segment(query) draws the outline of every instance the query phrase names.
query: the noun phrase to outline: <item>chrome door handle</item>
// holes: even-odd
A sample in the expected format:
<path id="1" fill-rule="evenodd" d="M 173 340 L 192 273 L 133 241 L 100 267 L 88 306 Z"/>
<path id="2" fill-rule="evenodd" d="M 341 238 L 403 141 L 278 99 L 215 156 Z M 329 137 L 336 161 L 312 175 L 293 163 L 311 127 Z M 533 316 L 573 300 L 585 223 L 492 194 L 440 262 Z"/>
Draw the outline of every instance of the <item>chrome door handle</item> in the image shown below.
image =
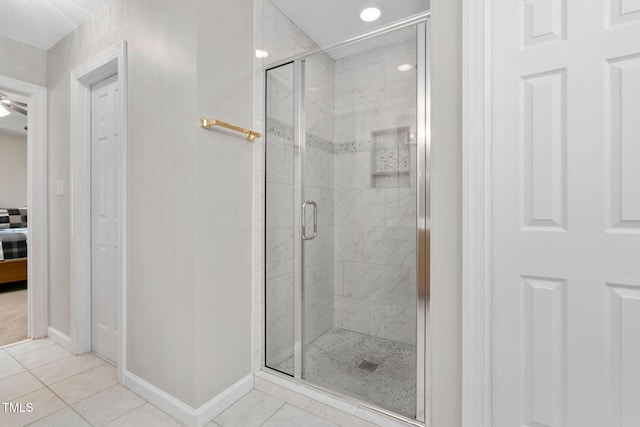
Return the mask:
<path id="1" fill-rule="evenodd" d="M 314 201 L 310 200 L 304 202 L 302 206 L 302 236 L 303 240 L 314 240 L 317 236 L 317 205 Z M 313 226 L 313 233 L 310 237 L 306 235 L 306 205 L 312 205 L 314 209 Z"/>

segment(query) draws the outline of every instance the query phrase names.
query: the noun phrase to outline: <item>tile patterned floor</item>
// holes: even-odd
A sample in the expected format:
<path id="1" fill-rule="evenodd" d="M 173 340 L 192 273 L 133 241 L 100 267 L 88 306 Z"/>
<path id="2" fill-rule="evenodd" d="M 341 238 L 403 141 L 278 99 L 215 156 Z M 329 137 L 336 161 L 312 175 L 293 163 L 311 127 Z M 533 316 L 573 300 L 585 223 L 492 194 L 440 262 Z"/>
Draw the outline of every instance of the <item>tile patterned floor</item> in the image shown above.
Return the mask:
<path id="1" fill-rule="evenodd" d="M 179 422 L 117 383 L 115 368 L 101 359 L 91 354 L 75 356 L 48 339 L 40 339 L 0 349 L 0 402 L 29 403 L 33 405 L 33 412 L 7 412 L 0 405 L 0 427 L 36 426 L 41 427 L 78 427 L 97 426 L 120 427 L 163 427 L 182 426 Z M 340 426 L 357 427 L 375 426 L 355 417 L 343 423 L 328 413 L 321 417 L 259 390 L 253 390 L 246 395 L 209 423 L 205 427 L 336 427 Z"/>
<path id="2" fill-rule="evenodd" d="M 415 416 L 416 386 L 416 346 L 376 337 L 344 329 L 334 328 L 317 338 L 305 347 L 305 377 L 312 382 L 373 403 L 411 418 Z M 284 372 L 291 372 L 293 367 L 293 359 L 288 359 L 278 367 Z M 378 366 L 373 372 L 363 368 L 362 361 L 372 362 Z"/>
<path id="3" fill-rule="evenodd" d="M 264 392 L 254 389 L 216 418 L 205 427 L 282 427 L 337 427 L 342 426 L 347 427 L 377 427 L 358 418 L 358 423 L 338 424 L 328 420 L 325 413 L 324 418 L 288 403 Z"/>
<path id="4" fill-rule="evenodd" d="M 181 426 L 179 422 L 125 388 L 117 384 L 115 368 L 101 359 L 91 354 L 73 355 L 49 339 L 40 339 L 0 349 L 0 402 L 22 403 L 23 412 L 6 411 L 4 405 L 0 406 L 0 427 L 35 426 L 39 427 L 132 426 L 176 427 Z M 32 403 L 33 412 L 26 412 L 26 403 Z"/>

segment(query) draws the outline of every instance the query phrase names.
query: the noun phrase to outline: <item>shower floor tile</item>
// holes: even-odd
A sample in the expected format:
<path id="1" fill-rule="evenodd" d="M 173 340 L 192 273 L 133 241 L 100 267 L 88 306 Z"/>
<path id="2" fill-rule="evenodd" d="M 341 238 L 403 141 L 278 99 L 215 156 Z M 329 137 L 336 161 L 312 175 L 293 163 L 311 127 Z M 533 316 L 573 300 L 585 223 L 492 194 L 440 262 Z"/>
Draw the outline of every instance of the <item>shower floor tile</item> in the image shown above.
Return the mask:
<path id="1" fill-rule="evenodd" d="M 416 383 L 416 346 L 375 337 L 348 330 L 333 328 L 307 345 L 305 349 L 304 378 L 316 384 L 365 400 L 408 417 L 415 417 Z M 293 359 L 288 359 L 276 368 L 286 372 L 292 371 Z M 372 364 L 377 364 L 376 368 L 372 369 Z"/>

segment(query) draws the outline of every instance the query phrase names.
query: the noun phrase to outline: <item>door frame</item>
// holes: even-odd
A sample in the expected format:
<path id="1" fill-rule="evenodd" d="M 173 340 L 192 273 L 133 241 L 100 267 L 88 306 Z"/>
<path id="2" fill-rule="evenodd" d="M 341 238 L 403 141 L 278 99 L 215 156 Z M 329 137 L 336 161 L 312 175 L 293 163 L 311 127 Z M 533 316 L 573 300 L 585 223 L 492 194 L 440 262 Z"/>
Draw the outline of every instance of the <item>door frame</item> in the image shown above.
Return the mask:
<path id="1" fill-rule="evenodd" d="M 491 276 L 491 187 L 491 131 L 492 121 L 491 78 L 491 0 L 462 0 L 462 226 L 462 426 L 491 427 Z"/>
<path id="2" fill-rule="evenodd" d="M 121 176 L 118 185 L 120 192 L 120 220 L 118 243 L 121 249 L 120 256 L 121 274 L 118 286 L 119 302 L 117 310 L 118 336 L 117 362 L 118 381 L 122 383 L 126 365 L 126 199 L 127 103 L 127 48 L 126 41 L 122 41 L 75 68 L 71 72 L 71 126 L 70 155 L 71 173 L 70 178 L 71 216 L 71 351 L 76 354 L 90 352 L 92 348 L 91 295 L 91 86 L 115 74 L 118 74 L 118 87 L 120 94 L 118 109 L 122 118 L 119 123 Z"/>
<path id="3" fill-rule="evenodd" d="M 28 337 L 33 338 L 40 338 L 48 336 L 48 198 L 47 105 L 47 91 L 45 87 L 5 76 L 0 75 L 0 88 L 7 91 L 28 97 L 27 136 L 27 174 L 28 234 L 27 239 L 28 251 L 27 274 L 29 283 L 27 295 Z"/>

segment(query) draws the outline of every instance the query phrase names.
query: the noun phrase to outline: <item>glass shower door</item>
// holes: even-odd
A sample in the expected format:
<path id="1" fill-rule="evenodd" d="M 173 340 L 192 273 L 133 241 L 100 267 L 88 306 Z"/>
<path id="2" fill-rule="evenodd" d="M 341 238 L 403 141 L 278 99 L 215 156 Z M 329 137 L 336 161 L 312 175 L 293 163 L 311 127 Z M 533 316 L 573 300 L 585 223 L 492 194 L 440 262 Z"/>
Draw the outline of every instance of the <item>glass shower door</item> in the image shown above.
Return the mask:
<path id="1" fill-rule="evenodd" d="M 411 27 L 325 54 L 317 55 L 304 61 L 303 68 L 305 138 L 302 164 L 303 232 L 302 255 L 303 330 L 302 377 L 312 382 L 355 397 L 412 418 L 416 417 L 416 323 L 417 291 L 416 282 L 417 166 L 416 27 Z"/>
<path id="2" fill-rule="evenodd" d="M 294 348 L 295 344 L 294 329 L 294 241 L 296 237 L 294 230 L 294 155 L 298 154 L 294 147 L 294 81 L 293 64 L 291 63 L 266 71 L 266 90 L 267 102 L 266 106 L 265 159 L 265 263 L 265 364 L 269 367 L 290 375 L 294 375 Z"/>

